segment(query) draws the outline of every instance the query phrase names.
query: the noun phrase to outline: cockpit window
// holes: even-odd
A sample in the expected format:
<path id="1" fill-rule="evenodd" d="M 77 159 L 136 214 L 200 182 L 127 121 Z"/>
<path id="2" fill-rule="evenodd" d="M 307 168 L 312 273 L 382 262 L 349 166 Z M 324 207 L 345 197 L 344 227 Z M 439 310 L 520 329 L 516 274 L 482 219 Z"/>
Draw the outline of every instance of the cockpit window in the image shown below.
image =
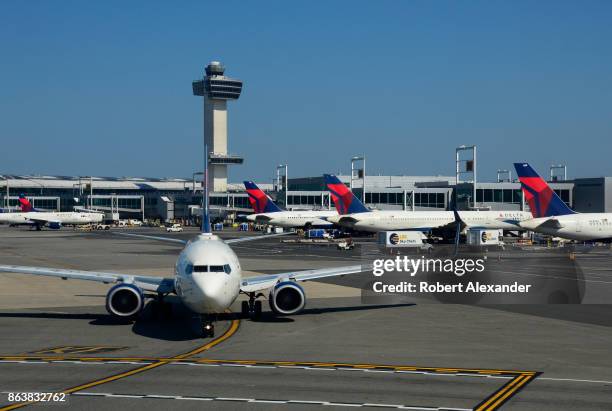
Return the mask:
<path id="1" fill-rule="evenodd" d="M 231 274 L 231 267 L 228 263 L 224 265 L 195 265 L 193 266 L 189 265 L 186 269 L 187 273 L 205 273 L 209 272 L 213 273 L 218 272 L 224 272 L 227 274 Z"/>

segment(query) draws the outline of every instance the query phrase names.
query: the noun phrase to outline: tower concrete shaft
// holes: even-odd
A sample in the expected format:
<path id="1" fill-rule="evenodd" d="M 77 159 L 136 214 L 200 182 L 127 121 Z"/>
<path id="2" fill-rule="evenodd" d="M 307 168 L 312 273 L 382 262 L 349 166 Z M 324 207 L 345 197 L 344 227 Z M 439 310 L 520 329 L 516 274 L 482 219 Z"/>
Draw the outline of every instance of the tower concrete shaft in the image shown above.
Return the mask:
<path id="1" fill-rule="evenodd" d="M 211 99 L 204 95 L 204 135 L 205 143 L 208 148 L 209 152 L 216 156 L 227 156 L 228 152 L 227 141 L 228 136 L 227 131 L 227 101 L 220 99 Z M 209 186 L 211 191 L 220 192 L 227 191 L 227 165 L 223 164 L 209 164 Z"/>

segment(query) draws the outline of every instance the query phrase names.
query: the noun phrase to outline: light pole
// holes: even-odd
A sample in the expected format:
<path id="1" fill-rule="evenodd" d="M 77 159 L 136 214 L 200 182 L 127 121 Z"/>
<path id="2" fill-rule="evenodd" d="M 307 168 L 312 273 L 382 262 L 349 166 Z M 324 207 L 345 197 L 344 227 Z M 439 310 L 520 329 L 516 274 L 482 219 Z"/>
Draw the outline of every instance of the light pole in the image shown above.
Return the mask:
<path id="1" fill-rule="evenodd" d="M 456 186 L 461 182 L 469 182 L 462 179 L 462 176 L 466 174 L 472 174 L 472 180 L 473 188 L 472 192 L 473 208 L 476 209 L 477 187 L 477 163 L 476 159 L 477 155 L 477 148 L 474 144 L 470 146 L 462 145 L 456 148 Z M 467 151 L 467 152 L 472 151 L 472 159 L 462 160 L 460 154 Z M 469 200 L 468 205 L 469 207 Z"/>
<path id="2" fill-rule="evenodd" d="M 366 204 L 365 203 L 366 181 L 366 159 L 365 154 L 361 156 L 353 156 L 351 159 L 351 171 L 350 186 L 351 192 L 353 188 L 354 170 L 355 170 L 354 165 L 355 162 L 360 161 L 362 162 L 362 170 L 361 168 L 362 176 L 361 175 L 362 183 L 362 203 Z"/>
<path id="3" fill-rule="evenodd" d="M 556 165 L 551 165 L 550 168 L 550 181 L 557 181 L 558 177 L 556 176 L 555 171 L 559 170 L 563 170 L 563 180 L 566 181 L 567 179 L 567 168 L 565 164 L 558 164 Z"/>
<path id="4" fill-rule="evenodd" d="M 10 206 L 9 199 L 10 199 L 9 180 L 9 176 L 5 176 L 7 175 L 3 176 L 6 182 L 6 208 L 8 209 Z"/>
<path id="5" fill-rule="evenodd" d="M 277 174 L 277 189 L 281 186 L 281 182 L 280 177 L 281 177 L 280 170 L 284 169 L 284 177 L 283 175 L 284 180 L 282 184 L 282 187 L 285 193 L 285 209 L 289 208 L 288 207 L 288 165 L 286 164 L 281 164 L 276 167 Z"/>
<path id="6" fill-rule="evenodd" d="M 511 182 L 512 182 L 512 173 L 510 170 L 502 169 L 498 169 L 497 172 L 497 182 L 500 183 L 500 182 L 504 182 L 504 180 L 503 176 L 506 175 L 506 181 Z"/>
<path id="7" fill-rule="evenodd" d="M 93 208 L 93 176 L 79 176 L 79 184 L 78 182 L 80 195 L 82 197 L 85 191 L 84 192 L 83 185 L 83 180 L 89 180 L 89 194 L 86 199 L 85 206 L 86 208 L 91 209 Z M 87 184 L 85 184 L 85 188 L 87 188 Z"/>
<path id="8" fill-rule="evenodd" d="M 203 175 L 203 172 L 193 172 L 192 175 L 192 185 L 193 183 L 192 190 L 192 194 L 195 194 L 196 192 L 196 181 L 195 177 L 199 175 Z"/>

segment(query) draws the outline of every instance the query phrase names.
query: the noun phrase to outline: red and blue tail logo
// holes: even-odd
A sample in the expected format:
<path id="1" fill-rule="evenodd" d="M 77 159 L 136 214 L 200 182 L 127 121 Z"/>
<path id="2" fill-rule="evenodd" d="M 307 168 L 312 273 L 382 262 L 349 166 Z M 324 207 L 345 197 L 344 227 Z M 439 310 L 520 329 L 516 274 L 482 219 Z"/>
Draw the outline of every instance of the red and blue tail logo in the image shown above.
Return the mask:
<path id="1" fill-rule="evenodd" d="M 282 211 L 255 183 L 251 181 L 244 181 L 244 184 L 249 197 L 249 201 L 255 213 L 265 213 L 278 212 Z"/>
<path id="2" fill-rule="evenodd" d="M 347 186 L 343 183 L 334 175 L 325 174 L 324 177 L 326 185 L 331 195 L 333 201 L 339 214 L 342 215 L 356 213 L 370 212 L 360 200 L 351 192 Z"/>
<path id="3" fill-rule="evenodd" d="M 22 212 L 30 212 L 35 211 L 32 205 L 28 199 L 26 198 L 24 194 L 21 194 L 18 199 L 20 207 Z"/>
<path id="4" fill-rule="evenodd" d="M 575 212 L 569 208 L 549 186 L 544 179 L 542 179 L 528 163 L 515 163 L 514 165 L 518 175 L 522 190 L 529 205 L 534 218 L 558 216 L 561 215 L 574 214 Z"/>

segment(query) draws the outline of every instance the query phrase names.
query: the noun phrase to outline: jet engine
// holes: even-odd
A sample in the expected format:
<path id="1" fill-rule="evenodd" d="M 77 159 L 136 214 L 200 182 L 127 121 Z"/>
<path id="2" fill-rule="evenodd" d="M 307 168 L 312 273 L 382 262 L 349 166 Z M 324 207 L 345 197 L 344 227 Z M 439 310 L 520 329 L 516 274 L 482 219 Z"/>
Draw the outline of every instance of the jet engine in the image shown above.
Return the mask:
<path id="1" fill-rule="evenodd" d="M 106 298 L 106 309 L 110 314 L 118 317 L 127 318 L 135 317 L 137 315 L 141 312 L 144 306 L 145 299 L 141 289 L 131 284 L 118 284 L 110 289 Z"/>
<path id="2" fill-rule="evenodd" d="M 61 227 L 61 222 L 49 222 L 48 225 L 49 228 L 54 229 L 60 229 Z"/>
<path id="3" fill-rule="evenodd" d="M 276 285 L 270 292 L 269 299 L 269 303 L 272 310 L 274 313 L 282 315 L 291 315 L 300 312 L 305 306 L 306 299 L 304 291 L 297 283 L 289 281 L 285 282 L 282 282 Z"/>

